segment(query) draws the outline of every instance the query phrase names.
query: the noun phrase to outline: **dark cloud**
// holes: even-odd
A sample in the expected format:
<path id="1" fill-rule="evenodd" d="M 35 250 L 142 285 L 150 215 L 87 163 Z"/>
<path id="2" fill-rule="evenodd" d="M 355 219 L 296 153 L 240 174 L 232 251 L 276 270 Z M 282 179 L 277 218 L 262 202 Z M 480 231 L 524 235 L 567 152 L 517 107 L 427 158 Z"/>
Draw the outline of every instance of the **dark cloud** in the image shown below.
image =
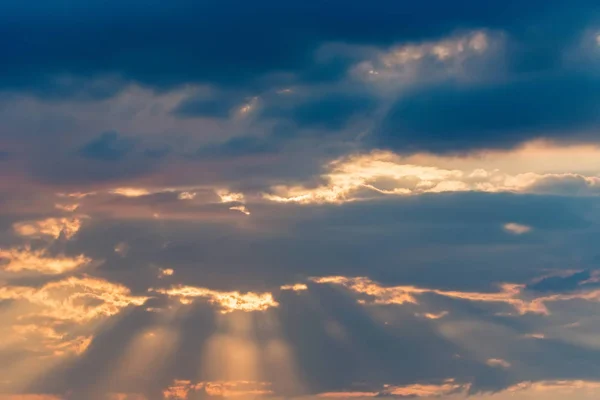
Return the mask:
<path id="1" fill-rule="evenodd" d="M 334 130 L 344 128 L 345 125 L 351 118 L 359 116 L 365 117 L 374 111 L 377 103 L 376 97 L 357 93 L 330 93 L 294 104 L 285 105 L 280 103 L 267 106 L 262 112 L 262 116 L 268 118 L 277 118 L 294 122 L 299 128 L 322 128 Z"/>
<path id="2" fill-rule="evenodd" d="M 196 95 L 183 100 L 173 111 L 175 115 L 186 117 L 224 118 L 228 118 L 231 114 L 234 107 L 239 106 L 243 99 L 241 96 L 227 93 L 217 93 L 219 94 Z"/>
<path id="3" fill-rule="evenodd" d="M 234 137 L 223 143 L 210 145 L 200 148 L 196 154 L 198 157 L 205 158 L 224 158 L 250 156 L 276 152 L 280 147 L 280 143 L 274 138 L 265 138 L 250 136 Z"/>
<path id="4" fill-rule="evenodd" d="M 553 76 L 480 86 L 446 84 L 416 90 L 401 97 L 393 106 L 375 134 L 374 140 L 377 145 L 405 152 L 422 150 L 441 151 L 458 151 L 479 148 L 507 148 L 533 138 L 547 137 L 568 141 L 589 136 L 600 127 L 600 79 L 592 76 L 571 75 L 557 77 Z"/>
<path id="5" fill-rule="evenodd" d="M 123 135 L 117 132 L 106 132 L 74 149 L 64 148 L 48 157 L 40 157 L 33 160 L 30 167 L 31 173 L 36 180 L 48 183 L 67 185 L 72 184 L 108 182 L 113 181 L 114 183 L 126 181 L 134 177 L 139 177 L 152 172 L 163 161 L 170 151 L 169 146 L 164 143 L 153 143 L 132 137 Z"/>
<path id="6" fill-rule="evenodd" d="M 0 11 L 0 46 L 3 50 L 2 87 L 15 90 L 25 90 L 46 85 L 50 88 L 37 90 L 44 93 L 56 91 L 53 80 L 63 74 L 88 77 L 114 75 L 156 87 L 166 87 L 191 82 L 216 82 L 226 85 L 252 80 L 268 72 L 285 71 L 301 71 L 312 62 L 312 52 L 323 42 L 338 42 L 384 44 L 438 37 L 459 29 L 487 28 L 505 30 L 517 33 L 546 26 L 558 17 L 563 21 L 573 21 L 552 27 L 556 31 L 571 32 L 593 21 L 595 2 L 588 0 L 578 0 L 577 5 L 563 0 L 518 2 L 494 0 L 484 3 L 474 0 L 465 0 L 451 5 L 443 1 L 431 0 L 406 4 L 389 0 L 375 4 L 355 1 L 350 4 L 337 0 L 323 4 L 318 1 L 283 3 L 271 1 L 259 5 L 238 0 L 211 1 L 200 4 L 190 1 L 168 4 L 156 1 L 142 2 L 137 0 L 125 2 L 96 0 L 83 7 L 72 1 L 49 1 L 32 11 L 15 1 L 4 2 Z"/>
<path id="7" fill-rule="evenodd" d="M 129 138 L 123 138 L 116 132 L 105 132 L 95 139 L 81 147 L 78 152 L 80 156 L 87 158 L 105 161 L 117 161 L 121 160 L 133 151 L 135 147 L 135 141 Z"/>
<path id="8" fill-rule="evenodd" d="M 577 289 L 581 283 L 591 278 L 590 271 L 583 271 L 574 273 L 568 276 L 551 276 L 540 280 L 527 286 L 528 289 L 540 292 L 560 292 L 569 291 Z"/>

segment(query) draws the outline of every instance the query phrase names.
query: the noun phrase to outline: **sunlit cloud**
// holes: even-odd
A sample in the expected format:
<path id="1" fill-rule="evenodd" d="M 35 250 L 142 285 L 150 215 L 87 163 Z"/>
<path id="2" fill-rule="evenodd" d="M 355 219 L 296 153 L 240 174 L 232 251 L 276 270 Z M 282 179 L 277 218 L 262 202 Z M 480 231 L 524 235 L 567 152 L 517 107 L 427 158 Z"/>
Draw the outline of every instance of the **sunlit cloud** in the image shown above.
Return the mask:
<path id="1" fill-rule="evenodd" d="M 462 384 L 458 383 L 453 379 L 449 379 L 437 384 L 433 383 L 417 383 L 403 386 L 386 384 L 380 390 L 371 392 L 356 391 L 336 392 L 329 392 L 318 394 L 317 397 L 322 398 L 357 398 L 380 397 L 421 398 L 435 398 L 460 393 L 466 393 L 470 387 L 470 384 Z"/>
<path id="2" fill-rule="evenodd" d="M 178 194 L 178 199 L 183 200 L 193 200 L 196 196 L 197 194 L 198 193 L 185 191 Z"/>
<path id="3" fill-rule="evenodd" d="M 509 368 L 511 367 L 511 365 L 508 361 L 501 359 L 495 358 L 491 358 L 486 361 L 486 364 L 492 367 Z"/>
<path id="4" fill-rule="evenodd" d="M 546 338 L 545 334 L 541 333 L 530 333 L 532 334 L 528 334 L 524 335 L 524 337 L 532 339 L 537 339 L 541 340 Z"/>
<path id="5" fill-rule="evenodd" d="M 561 193 L 568 189 L 572 195 L 575 186 L 577 194 L 596 195 L 600 193 L 600 177 L 596 175 L 600 165 L 600 149 L 592 147 L 570 147 L 558 148 L 542 143 L 530 143 L 517 150 L 490 152 L 463 157 L 439 156 L 420 154 L 405 157 L 386 151 L 379 151 L 339 158 L 326 165 L 327 172 L 320 177 L 327 183 L 318 187 L 293 186 L 281 185 L 272 187 L 269 192 L 262 195 L 264 199 L 275 202 L 308 204 L 315 203 L 340 203 L 372 199 L 386 195 L 413 195 L 433 193 L 471 191 L 493 193 L 503 192 L 524 193 Z M 528 156 L 540 162 L 533 164 Z M 570 157 L 571 164 L 565 162 L 565 157 Z"/>
<path id="6" fill-rule="evenodd" d="M 107 400 L 148 400 L 147 397 L 141 394 L 137 393 L 109 393 L 108 396 Z"/>
<path id="7" fill-rule="evenodd" d="M 130 290 L 125 286 L 109 282 L 99 278 L 85 277 L 70 277 L 62 280 L 48 283 L 39 288 L 24 286 L 12 286 L 6 285 L 0 288 L 0 300 L 14 300 L 26 303 L 34 306 L 29 313 L 24 313 L 23 318 L 32 317 L 43 317 L 50 318 L 60 321 L 68 321 L 76 323 L 84 323 L 102 317 L 107 317 L 117 314 L 125 307 L 141 305 L 149 298 L 131 295 Z"/>
<path id="8" fill-rule="evenodd" d="M 77 203 L 56 203 L 55 206 L 56 209 L 63 211 L 69 212 L 73 212 L 77 210 L 79 206 L 79 204 Z"/>
<path id="9" fill-rule="evenodd" d="M 12 325 L 12 330 L 19 338 L 18 342 L 13 342 L 13 347 L 20 343 L 23 344 L 25 349 L 52 356 L 79 355 L 85 352 L 89 346 L 93 338 L 92 336 L 79 336 L 73 337 L 67 334 L 57 332 L 55 328 L 38 324 L 29 324 L 25 325 Z"/>
<path id="10" fill-rule="evenodd" d="M 93 260 L 83 255 L 71 257 L 64 255 L 56 255 L 54 256 L 48 255 L 46 249 L 34 250 L 26 247 L 22 248 L 0 249 L 0 271 L 4 271 L 13 273 L 22 272 L 34 272 L 44 274 L 60 274 L 78 269 L 89 265 Z"/>
<path id="11" fill-rule="evenodd" d="M 192 302 L 197 298 L 207 299 L 210 303 L 219 307 L 221 313 L 227 313 L 235 311 L 263 311 L 279 305 L 273 298 L 272 293 L 255 293 L 253 292 L 241 293 L 237 291 L 226 292 L 222 292 L 200 287 L 186 286 L 173 286 L 169 289 L 151 289 L 152 291 L 172 297 L 177 298 L 182 304 L 188 304 Z"/>
<path id="12" fill-rule="evenodd" d="M 255 398 L 272 395 L 271 383 L 267 382 L 251 381 L 218 381 L 193 383 L 188 380 L 175 380 L 171 386 L 164 390 L 163 395 L 165 400 L 183 400 L 187 399 L 189 394 L 196 392 L 204 393 L 209 396 L 222 398 L 243 397 Z"/>
<path id="13" fill-rule="evenodd" d="M 462 35 L 451 36 L 440 40 L 417 43 L 402 44 L 388 49 L 376 51 L 375 55 L 355 65 L 350 71 L 351 75 L 372 83 L 384 83 L 389 86 L 396 86 L 409 84 L 422 80 L 432 80 L 450 76 L 455 76 L 469 78 L 465 71 L 465 63 L 469 60 L 487 55 L 492 47 L 497 50 L 503 41 L 501 35 L 483 31 L 475 31 Z"/>
<path id="14" fill-rule="evenodd" d="M 64 398 L 55 395 L 47 394 L 0 394 L 0 400 L 64 400 Z"/>
<path id="15" fill-rule="evenodd" d="M 288 285 L 284 285 L 280 287 L 281 290 L 288 291 L 293 291 L 297 292 L 309 290 L 306 284 L 298 283 L 296 284 Z"/>
<path id="16" fill-rule="evenodd" d="M 440 319 L 448 315 L 448 312 L 446 311 L 441 311 L 443 312 L 435 313 L 420 313 L 416 314 L 416 316 L 421 317 L 428 319 L 435 320 Z"/>
<path id="17" fill-rule="evenodd" d="M 250 215 L 251 214 L 250 212 L 245 205 L 242 205 L 238 206 L 232 206 L 228 209 L 235 211 L 238 211 L 246 215 Z"/>
<path id="18" fill-rule="evenodd" d="M 316 396 L 319 398 L 346 399 L 351 398 L 356 398 L 375 397 L 379 395 L 379 392 L 363 392 L 357 391 L 353 392 L 350 391 L 346 392 L 327 392 L 321 393 Z"/>
<path id="19" fill-rule="evenodd" d="M 113 194 L 122 196 L 127 197 L 137 197 L 146 196 L 152 193 L 147 189 L 143 188 L 118 188 L 110 190 L 110 193 Z"/>
<path id="20" fill-rule="evenodd" d="M 533 229 L 529 226 L 525 225 L 511 222 L 504 225 L 503 228 L 508 232 L 517 235 L 521 235 L 529 232 Z"/>
<path id="21" fill-rule="evenodd" d="M 546 381 L 530 382 L 522 382 L 516 385 L 512 386 L 505 391 L 509 392 L 531 391 L 536 392 L 566 392 L 578 389 L 600 390 L 600 382 L 580 380 L 544 380 Z"/>
<path id="22" fill-rule="evenodd" d="M 158 277 L 161 278 L 162 278 L 174 275 L 174 270 L 170 268 L 160 268 Z"/>
<path id="23" fill-rule="evenodd" d="M 369 303 L 361 298 L 360 303 L 382 304 L 394 304 L 401 305 L 406 303 L 419 304 L 418 297 L 425 294 L 433 294 L 449 298 L 476 302 L 504 304 L 511 307 L 520 315 L 531 313 L 549 316 L 550 312 L 547 307 L 547 303 L 561 301 L 578 300 L 594 302 L 600 302 L 600 290 L 594 290 L 537 296 L 525 292 L 525 284 L 517 284 L 507 283 L 499 284 L 499 292 L 468 292 L 434 289 L 411 286 L 397 286 L 385 287 L 365 277 L 353 277 L 332 276 L 326 277 L 310 278 L 315 283 L 339 285 L 359 294 L 369 296 Z"/>
<path id="24" fill-rule="evenodd" d="M 243 202 L 245 201 L 245 197 L 243 193 L 230 192 L 226 190 L 220 190 L 216 192 L 218 193 L 217 194 L 220 198 L 223 203 L 239 202 Z"/>
<path id="25" fill-rule="evenodd" d="M 57 239 L 62 235 L 67 239 L 71 239 L 79 230 L 81 227 L 81 218 L 48 218 L 43 220 L 18 222 L 13 225 L 13 229 L 18 235 L 28 237 L 35 237 L 37 238 L 46 236 Z"/>

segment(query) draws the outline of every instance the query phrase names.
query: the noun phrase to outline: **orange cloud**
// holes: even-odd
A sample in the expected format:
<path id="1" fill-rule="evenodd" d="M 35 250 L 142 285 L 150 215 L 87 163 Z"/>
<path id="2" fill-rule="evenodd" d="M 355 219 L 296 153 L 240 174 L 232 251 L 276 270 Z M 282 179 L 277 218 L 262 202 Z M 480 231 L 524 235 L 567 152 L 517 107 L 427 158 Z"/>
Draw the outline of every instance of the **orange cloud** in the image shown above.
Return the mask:
<path id="1" fill-rule="evenodd" d="M 218 305 L 222 313 L 227 313 L 235 311 L 263 311 L 279 305 L 273 298 L 272 293 L 253 293 L 255 292 L 241 293 L 236 291 L 226 292 L 222 292 L 200 287 L 186 286 L 173 286 L 169 289 L 150 289 L 155 292 L 167 295 L 167 296 L 178 298 L 184 305 L 192 302 L 194 298 L 205 298 L 212 304 Z"/>
<path id="2" fill-rule="evenodd" d="M 58 333 L 54 327 L 40 324 L 28 324 L 26 325 L 13 325 L 12 330 L 18 337 L 18 342 L 21 342 L 27 350 L 43 353 L 53 356 L 79 355 L 85 352 L 93 340 L 93 336 L 77 336 L 72 338 L 66 333 Z"/>
<path id="3" fill-rule="evenodd" d="M 92 263 L 91 259 L 83 255 L 72 257 L 62 255 L 52 256 L 47 256 L 45 249 L 37 250 L 32 250 L 28 248 L 13 248 L 4 250 L 0 248 L 0 261 L 4 259 L 4 264 L 0 264 L 0 270 L 11 272 L 33 271 L 38 273 L 51 275 L 54 274 L 60 274 L 78 269 Z"/>
<path id="4" fill-rule="evenodd" d="M 168 276 L 172 276 L 174 274 L 174 270 L 170 268 L 164 268 L 166 269 L 160 268 L 159 269 L 159 278 L 163 278 Z"/>
<path id="5" fill-rule="evenodd" d="M 326 392 L 318 394 L 317 397 L 324 398 L 344 399 L 351 398 L 375 397 L 379 395 L 379 392 L 360 392 Z"/>
<path id="6" fill-rule="evenodd" d="M 145 196 L 151 194 L 151 193 L 148 189 L 142 188 L 118 188 L 108 191 L 112 194 L 118 195 L 126 197 L 138 197 Z"/>
<path id="7" fill-rule="evenodd" d="M 62 235 L 69 240 L 71 238 L 77 233 L 81 227 L 81 220 L 78 218 L 48 218 L 48 219 L 33 221 L 24 221 L 13 224 L 13 228 L 16 233 L 21 236 L 32 237 L 41 237 L 48 236 L 57 240 Z"/>
<path id="8" fill-rule="evenodd" d="M 523 192 L 552 191 L 552 184 L 563 182 L 575 182 L 589 193 L 600 194 L 600 177 L 596 175 L 600 164 L 600 149 L 589 146 L 555 147 L 535 142 L 516 150 L 500 152 L 488 152 L 465 157 L 437 156 L 419 153 L 405 158 L 389 151 L 376 151 L 366 154 L 353 155 L 335 160 L 326 165 L 327 172 L 321 176 L 326 184 L 317 187 L 297 185 L 283 185 L 272 187 L 269 192 L 262 195 L 264 199 L 275 202 L 308 204 L 315 203 L 340 203 L 372 199 L 384 195 L 414 195 L 432 193 L 467 191 L 490 192 Z M 568 163 L 564 161 L 570 157 L 579 161 Z M 537 159 L 539 163 L 531 163 L 530 158 Z M 557 160 L 553 164 L 548 160 Z"/>
<path id="9" fill-rule="evenodd" d="M 192 383 L 188 380 L 175 380 L 173 384 L 162 392 L 165 400 L 183 400 L 187 399 L 190 392 L 202 391 L 210 396 L 227 398 L 236 397 L 244 397 L 251 396 L 254 398 L 273 394 L 273 391 L 270 389 L 271 383 L 267 382 L 249 381 L 219 381 Z"/>
<path id="10" fill-rule="evenodd" d="M 293 291 L 297 292 L 309 290 L 306 284 L 298 283 L 299 284 L 288 285 L 284 285 L 279 288 L 282 290 L 289 291 Z"/>
<path id="11" fill-rule="evenodd" d="M 437 384 L 423 384 L 419 383 L 401 386 L 393 385 L 384 385 L 380 390 L 371 392 L 350 391 L 342 392 L 329 392 L 317 394 L 317 397 L 326 398 L 339 398 L 343 399 L 348 398 L 389 397 L 391 396 L 398 397 L 418 397 L 429 398 L 440 397 L 460 393 L 466 393 L 470 387 L 470 384 L 464 384 L 456 383 L 453 379 L 449 379 Z"/>
<path id="12" fill-rule="evenodd" d="M 64 398 L 58 396 L 47 394 L 6 394 L 4 395 L 0 394 L 0 400 L 64 400 Z"/>
<path id="13" fill-rule="evenodd" d="M 215 193 L 219 196 L 222 203 L 240 202 L 244 202 L 245 198 L 244 194 L 240 193 L 230 192 L 226 190 L 219 190 Z"/>
<path id="14" fill-rule="evenodd" d="M 135 393 L 110 393 L 107 400 L 147 400 L 147 397 L 141 394 Z"/>
<path id="15" fill-rule="evenodd" d="M 141 305 L 149 298 L 131 295 L 127 287 L 97 278 L 87 277 L 80 278 L 70 277 L 63 280 L 48 283 L 39 288 L 23 286 L 6 286 L 0 287 L 0 300 L 10 299 L 27 303 L 34 307 L 29 316 L 38 316 L 50 318 L 61 321 L 68 321 L 76 323 L 84 323 L 102 317 L 107 317 L 118 314 L 124 307 Z M 26 318 L 28 314 L 21 317 Z"/>
<path id="16" fill-rule="evenodd" d="M 600 382 L 579 380 L 548 380 L 546 381 L 531 382 L 529 381 L 520 383 L 510 387 L 505 391 L 512 392 L 526 391 L 543 392 L 558 392 L 582 389 L 593 390 L 600 390 Z"/>

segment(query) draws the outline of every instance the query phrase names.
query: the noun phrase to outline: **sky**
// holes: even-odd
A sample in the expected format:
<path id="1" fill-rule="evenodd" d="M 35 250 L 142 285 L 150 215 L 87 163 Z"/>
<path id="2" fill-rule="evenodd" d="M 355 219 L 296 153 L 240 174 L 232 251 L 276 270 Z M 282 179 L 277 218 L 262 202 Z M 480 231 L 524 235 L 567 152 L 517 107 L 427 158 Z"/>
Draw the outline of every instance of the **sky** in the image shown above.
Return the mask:
<path id="1" fill-rule="evenodd" d="M 405 399 L 430 400 L 588 400 L 600 398 L 600 10 L 597 0 L 377 0 L 373 1 L 107 0 L 0 0 L 0 400 L 252 400 Z"/>

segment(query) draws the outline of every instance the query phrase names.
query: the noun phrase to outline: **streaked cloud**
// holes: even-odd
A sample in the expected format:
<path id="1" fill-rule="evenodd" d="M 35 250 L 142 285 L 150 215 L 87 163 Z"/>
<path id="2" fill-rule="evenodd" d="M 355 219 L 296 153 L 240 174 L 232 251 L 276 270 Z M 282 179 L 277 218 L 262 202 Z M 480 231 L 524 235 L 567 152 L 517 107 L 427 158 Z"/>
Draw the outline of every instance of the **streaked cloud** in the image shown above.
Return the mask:
<path id="1" fill-rule="evenodd" d="M 190 380 L 176 380 L 172 385 L 163 392 L 164 400 L 186 400 L 190 394 L 197 392 L 204 393 L 210 397 L 229 398 L 234 398 L 238 397 L 247 398 L 258 398 L 264 396 L 270 396 L 274 394 L 271 388 L 271 383 L 267 382 L 251 381 L 213 381 L 192 383 Z"/>
<path id="2" fill-rule="evenodd" d="M 534 314 L 549 315 L 550 313 L 547 307 L 547 303 L 562 301 L 579 300 L 594 302 L 600 302 L 600 290 L 583 290 L 578 292 L 536 296 L 525 293 L 526 285 L 505 283 L 499 285 L 500 291 L 496 292 L 468 292 L 434 289 L 411 286 L 397 286 L 385 287 L 364 277 L 355 277 L 331 276 L 325 277 L 311 278 L 314 283 L 340 285 L 356 293 L 368 296 L 372 304 L 396 304 L 401 305 L 406 303 L 419 304 L 419 296 L 427 294 L 433 294 L 449 298 L 478 302 L 504 304 L 514 309 L 518 314 L 522 315 L 530 313 Z"/>
<path id="3" fill-rule="evenodd" d="M 46 236 L 57 239 L 63 234 L 66 239 L 70 239 L 79 231 L 82 222 L 80 218 L 49 218 L 43 220 L 18 222 L 12 225 L 14 230 L 18 235 L 29 237 L 42 237 Z"/>
<path id="4" fill-rule="evenodd" d="M 570 154 L 574 157 L 579 153 L 578 148 L 556 148 L 534 143 L 515 151 L 486 153 L 463 157 L 416 155 L 405 157 L 389 152 L 381 151 L 344 157 L 331 162 L 325 167 L 327 171 L 321 178 L 326 184 L 315 187 L 293 186 L 280 185 L 272 187 L 270 192 L 263 194 L 265 199 L 277 202 L 291 202 L 307 204 L 316 203 L 340 203 L 370 199 L 386 195 L 411 195 L 433 193 L 471 191 L 494 193 L 503 192 L 526 193 L 563 193 L 565 186 L 578 188 L 576 193 L 597 195 L 600 187 L 600 176 L 570 171 L 584 170 L 595 171 L 600 167 L 599 162 L 583 157 L 580 164 L 576 162 L 569 165 L 563 162 L 564 157 Z M 531 161 L 520 162 L 528 153 L 533 157 L 544 157 L 544 161 L 534 165 Z M 600 149 L 589 149 L 590 153 L 600 157 Z M 552 165 L 548 163 L 551 158 L 556 158 L 556 164 Z M 564 170 L 560 172 L 555 171 L 562 166 Z M 501 171 L 504 166 L 508 171 Z M 523 170 L 517 171 L 521 165 Z"/>
<path id="5" fill-rule="evenodd" d="M 250 215 L 251 214 L 250 212 L 245 205 L 242 205 L 238 206 L 232 206 L 228 209 L 235 211 L 238 211 L 246 215 Z"/>
<path id="6" fill-rule="evenodd" d="M 451 36 L 438 40 L 413 43 L 405 43 L 381 50 L 377 50 L 370 58 L 351 67 L 350 71 L 352 75 L 371 83 L 384 85 L 381 90 L 390 90 L 390 87 L 405 86 L 423 81 L 433 81 L 451 77 L 467 80 L 472 79 L 475 74 L 468 68 L 473 68 L 473 59 L 489 57 L 492 55 L 485 53 L 498 53 L 502 47 L 503 39 L 501 34 L 482 31 L 473 31 L 466 34 Z"/>
<path id="7" fill-rule="evenodd" d="M 50 282 L 38 288 L 26 286 L 13 286 L 7 285 L 0 288 L 0 300 L 14 300 L 33 306 L 30 312 L 26 313 L 22 317 L 44 317 L 62 321 L 68 321 L 76 323 L 84 323 L 102 317 L 109 317 L 118 313 L 124 308 L 131 306 L 141 306 L 149 297 L 133 296 L 128 288 L 122 285 L 112 283 L 102 279 L 86 276 L 81 278 L 75 277 L 69 277 L 58 281 Z"/>
<path id="8" fill-rule="evenodd" d="M 229 313 L 235 311 L 263 311 L 279 305 L 274 299 L 271 293 L 257 293 L 253 292 L 241 293 L 236 291 L 226 292 L 222 292 L 201 287 L 185 286 L 182 285 L 178 286 L 174 286 L 169 289 L 150 289 L 154 292 L 176 298 L 184 304 L 188 304 L 199 298 L 207 299 L 210 303 L 215 305 L 220 309 L 221 313 Z"/>
<path id="9" fill-rule="evenodd" d="M 49 255 L 45 249 L 36 250 L 26 247 L 22 248 L 0 249 L 0 262 L 0 271 L 13 272 L 11 273 L 24 272 L 33 272 L 50 275 L 55 274 L 60 274 L 78 269 L 89 265 L 93 260 L 82 254 L 72 257 L 64 255 Z"/>
<path id="10" fill-rule="evenodd" d="M 435 398 L 460 393 L 466 393 L 471 385 L 456 383 L 453 378 L 440 383 L 418 383 L 402 386 L 398 386 L 386 384 L 380 390 L 372 392 L 351 391 L 345 392 L 330 392 L 318 394 L 317 397 L 324 398 L 359 398 L 380 397 L 384 398 L 388 397 L 411 398 Z"/>

